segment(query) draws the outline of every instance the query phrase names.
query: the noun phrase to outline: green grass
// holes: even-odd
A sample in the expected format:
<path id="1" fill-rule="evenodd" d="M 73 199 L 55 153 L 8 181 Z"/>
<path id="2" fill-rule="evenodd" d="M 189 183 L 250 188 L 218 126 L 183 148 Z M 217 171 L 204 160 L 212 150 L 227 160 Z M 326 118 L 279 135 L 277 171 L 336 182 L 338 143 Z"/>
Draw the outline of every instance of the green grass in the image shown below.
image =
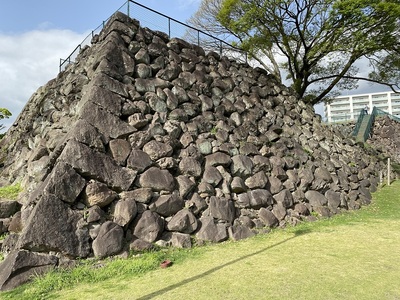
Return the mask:
<path id="1" fill-rule="evenodd" d="M 12 200 L 16 200 L 19 194 L 22 190 L 21 186 L 18 182 L 18 184 L 2 187 L 0 187 L 0 198 L 3 198 Z"/>
<path id="2" fill-rule="evenodd" d="M 69 272 L 59 271 L 38 279 L 32 284 L 21 287 L 13 291 L 0 294 L 1 299 L 257 299 L 400 299 L 400 263 L 398 259 L 400 255 L 400 182 L 395 182 L 392 186 L 386 187 L 374 194 L 373 204 L 358 211 L 354 211 L 330 218 L 311 223 L 307 223 L 237 242 L 227 242 L 216 245 L 209 245 L 189 250 L 172 250 L 147 253 L 139 257 L 126 260 L 107 260 L 104 267 L 96 268 L 96 262 L 87 263 Z M 172 267 L 163 270 L 158 267 L 159 263 L 167 258 L 174 262 Z"/>

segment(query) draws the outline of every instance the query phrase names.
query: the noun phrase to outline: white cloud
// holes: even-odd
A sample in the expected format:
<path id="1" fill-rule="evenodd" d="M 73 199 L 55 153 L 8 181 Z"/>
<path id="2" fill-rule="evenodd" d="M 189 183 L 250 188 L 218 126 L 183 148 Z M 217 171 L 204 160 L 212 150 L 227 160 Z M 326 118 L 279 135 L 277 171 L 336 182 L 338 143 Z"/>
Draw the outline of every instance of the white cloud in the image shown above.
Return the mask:
<path id="1" fill-rule="evenodd" d="M 35 30 L 18 35 L 10 35 L 0 34 L 0 106 L 9 109 L 13 115 L 10 119 L 2 120 L 1 123 L 7 126 L 11 125 L 31 96 L 38 88 L 57 76 L 58 72 L 60 58 L 66 58 L 73 50 L 84 38 L 87 34 L 80 34 L 67 30 Z"/>
<path id="2" fill-rule="evenodd" d="M 179 7 L 181 10 L 185 10 L 190 7 L 198 7 L 200 5 L 201 1 L 202 0 L 179 0 L 178 3 L 179 3 Z"/>

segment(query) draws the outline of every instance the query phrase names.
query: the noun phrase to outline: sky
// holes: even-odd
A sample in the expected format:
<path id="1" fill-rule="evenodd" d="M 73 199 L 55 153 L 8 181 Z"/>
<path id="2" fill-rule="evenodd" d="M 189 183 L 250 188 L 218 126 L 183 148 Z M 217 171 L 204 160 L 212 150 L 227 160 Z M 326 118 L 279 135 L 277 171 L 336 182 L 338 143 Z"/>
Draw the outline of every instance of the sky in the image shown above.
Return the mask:
<path id="1" fill-rule="evenodd" d="M 121 0 L 70 0 L 66 1 L 54 0 L 13 0 L 0 0 L 0 107 L 9 109 L 13 115 L 10 119 L 2 120 L 0 124 L 9 127 L 15 120 L 31 96 L 39 88 L 58 75 L 60 58 L 66 58 L 91 32 L 106 20 L 127 1 Z M 185 23 L 197 10 L 202 0 L 136 0 L 136 2 L 142 4 L 163 14 Z M 134 18 L 136 13 L 142 15 L 144 10 L 136 10 L 131 6 L 130 13 Z M 360 88 L 358 93 L 364 93 L 372 91 L 370 87 L 365 86 Z M 322 114 L 322 108 L 318 107 L 316 112 Z"/>

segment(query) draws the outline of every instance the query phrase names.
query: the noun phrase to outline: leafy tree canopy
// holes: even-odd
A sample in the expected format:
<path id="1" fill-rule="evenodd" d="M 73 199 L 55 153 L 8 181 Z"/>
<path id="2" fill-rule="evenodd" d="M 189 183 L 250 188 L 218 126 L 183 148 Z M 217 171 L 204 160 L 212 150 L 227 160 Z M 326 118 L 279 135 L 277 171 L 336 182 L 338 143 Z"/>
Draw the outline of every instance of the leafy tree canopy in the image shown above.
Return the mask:
<path id="1" fill-rule="evenodd" d="M 261 63 L 272 74 L 282 81 L 282 76 L 286 75 L 296 93 L 311 105 L 325 100 L 334 95 L 335 91 L 355 88 L 359 79 L 386 85 L 394 91 L 400 91 L 400 0 L 232 0 L 203 0 L 199 10 L 190 20 L 191 23 L 213 34 L 223 35 L 230 34 L 237 45 L 248 51 L 250 55 Z M 362 67 L 361 73 L 358 67 Z"/>
<path id="2" fill-rule="evenodd" d="M 12 115 L 10 111 L 4 108 L 0 108 L 0 120 L 10 117 Z M 4 125 L 2 124 L 0 124 L 0 130 L 4 129 Z"/>

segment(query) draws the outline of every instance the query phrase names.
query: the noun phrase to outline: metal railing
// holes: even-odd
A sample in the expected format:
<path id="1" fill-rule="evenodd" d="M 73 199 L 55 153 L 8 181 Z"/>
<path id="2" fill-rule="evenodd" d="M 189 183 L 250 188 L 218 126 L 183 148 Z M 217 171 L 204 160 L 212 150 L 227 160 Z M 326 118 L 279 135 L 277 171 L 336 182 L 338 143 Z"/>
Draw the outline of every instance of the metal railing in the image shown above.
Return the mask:
<path id="1" fill-rule="evenodd" d="M 374 107 L 372 111 L 371 115 L 369 119 L 365 130 L 363 136 L 363 141 L 366 141 L 368 138 L 370 134 L 372 126 L 374 122 L 376 114 L 377 109 L 374 105 Z"/>
<path id="2" fill-rule="evenodd" d="M 358 133 L 362 123 L 364 115 L 366 115 L 366 112 L 363 110 L 361 110 L 359 115 L 353 132 L 353 136 L 357 136 Z"/>
<path id="3" fill-rule="evenodd" d="M 389 112 L 384 111 L 380 109 L 376 108 L 376 116 L 387 116 L 391 119 L 400 123 L 400 118 L 388 113 Z"/>
<path id="4" fill-rule="evenodd" d="M 248 59 L 247 52 L 233 46 L 229 43 L 225 41 L 168 16 L 134 1 L 128 0 L 117 10 L 126 14 L 130 17 L 139 21 L 142 27 L 147 27 L 152 30 L 167 33 L 170 38 L 174 37 L 181 38 L 191 43 L 201 47 L 205 50 L 217 52 L 222 56 L 226 56 L 235 60 L 247 63 Z M 72 52 L 66 59 L 60 59 L 59 72 L 63 71 L 70 63 L 74 63 L 77 56 L 83 47 L 90 44 L 92 38 L 102 30 L 111 17 L 106 20 L 88 35 Z"/>
<path id="5" fill-rule="evenodd" d="M 366 141 L 371 131 L 372 126 L 377 116 L 387 116 L 391 119 L 395 121 L 400 122 L 400 118 L 399 118 L 388 113 L 374 106 L 369 120 L 365 130 L 363 134 L 363 141 Z M 357 136 L 359 132 L 362 123 L 365 115 L 367 115 L 367 113 L 363 110 L 361 110 L 356 124 L 352 136 Z"/>

